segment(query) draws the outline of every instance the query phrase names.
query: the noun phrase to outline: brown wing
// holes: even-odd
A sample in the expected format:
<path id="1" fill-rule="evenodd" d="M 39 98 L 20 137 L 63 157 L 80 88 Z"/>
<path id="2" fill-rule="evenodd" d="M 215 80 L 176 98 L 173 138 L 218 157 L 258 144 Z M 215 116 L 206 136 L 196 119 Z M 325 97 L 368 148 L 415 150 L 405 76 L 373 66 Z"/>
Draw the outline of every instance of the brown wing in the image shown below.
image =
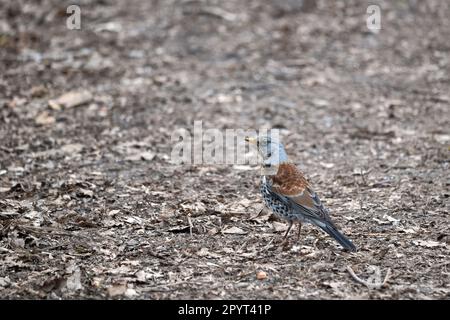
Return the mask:
<path id="1" fill-rule="evenodd" d="M 292 163 L 282 163 L 279 167 L 276 175 L 272 176 L 272 191 L 283 197 L 296 209 L 302 214 L 308 217 L 308 218 L 320 221 L 330 221 L 328 214 L 317 195 L 313 190 L 301 171 Z"/>
<path id="2" fill-rule="evenodd" d="M 302 173 L 294 164 L 290 163 L 281 163 L 278 168 L 277 174 L 271 177 L 273 184 L 273 188 L 282 194 L 288 196 L 293 196 L 298 195 L 303 193 L 306 188 L 310 186 L 308 182 Z"/>

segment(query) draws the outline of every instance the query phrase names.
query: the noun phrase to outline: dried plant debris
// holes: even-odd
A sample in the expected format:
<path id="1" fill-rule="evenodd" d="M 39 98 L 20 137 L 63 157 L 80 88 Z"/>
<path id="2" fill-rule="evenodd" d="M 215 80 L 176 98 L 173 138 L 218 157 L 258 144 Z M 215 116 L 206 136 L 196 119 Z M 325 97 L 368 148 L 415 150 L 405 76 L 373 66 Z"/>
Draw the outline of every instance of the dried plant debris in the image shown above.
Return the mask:
<path id="1" fill-rule="evenodd" d="M 363 1 L 240 1 L 115 1 L 109 5 L 92 0 L 82 1 L 82 30 L 67 30 L 58 12 L 65 12 L 65 2 L 45 0 L 34 2 L 3 1 L 0 12 L 0 61 L 0 122 L 0 299 L 224 299 L 448 299 L 450 295 L 449 197 L 450 125 L 448 84 L 450 80 L 448 0 L 382 2 L 382 28 L 377 34 L 369 31 L 363 18 L 370 3 Z M 255 165 L 175 165 L 171 162 L 172 134 L 186 128 L 190 133 L 194 121 L 202 119 L 204 128 L 237 129 L 279 128 L 290 158 L 307 174 L 339 228 L 359 247 L 357 253 L 345 253 L 329 236 L 306 224 L 297 243 L 295 234 L 284 246 L 281 242 L 288 225 L 264 210 L 259 192 L 259 171 Z"/>
<path id="2" fill-rule="evenodd" d="M 70 108 L 82 105 L 87 103 L 91 101 L 93 97 L 91 93 L 85 89 L 81 91 L 73 91 L 65 93 L 53 100 L 49 100 L 48 104 L 51 108 L 55 110 L 59 110 L 63 108 Z"/>

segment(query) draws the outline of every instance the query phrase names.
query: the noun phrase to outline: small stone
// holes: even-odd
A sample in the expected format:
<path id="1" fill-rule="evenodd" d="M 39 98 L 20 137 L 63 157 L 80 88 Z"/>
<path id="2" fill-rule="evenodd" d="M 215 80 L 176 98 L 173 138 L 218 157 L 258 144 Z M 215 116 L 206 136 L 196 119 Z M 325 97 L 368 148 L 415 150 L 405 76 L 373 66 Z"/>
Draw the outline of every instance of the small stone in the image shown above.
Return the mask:
<path id="1" fill-rule="evenodd" d="M 268 278 L 266 277 L 268 277 L 266 272 L 262 271 L 258 271 L 256 274 L 256 278 L 259 280 L 264 280 Z"/>

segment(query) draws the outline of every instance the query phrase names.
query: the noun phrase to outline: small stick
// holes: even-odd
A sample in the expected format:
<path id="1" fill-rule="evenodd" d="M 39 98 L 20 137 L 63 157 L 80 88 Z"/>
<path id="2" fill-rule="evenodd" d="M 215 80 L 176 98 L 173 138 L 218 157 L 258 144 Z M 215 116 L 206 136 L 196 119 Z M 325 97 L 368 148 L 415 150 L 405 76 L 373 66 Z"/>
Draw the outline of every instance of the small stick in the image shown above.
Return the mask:
<path id="1" fill-rule="evenodd" d="M 190 212 L 187 216 L 188 221 L 189 225 L 190 236 L 192 237 L 193 235 L 193 224 L 190 216 Z"/>
<path id="2" fill-rule="evenodd" d="M 229 22 L 234 22 L 238 17 L 237 15 L 226 11 L 218 7 L 206 7 L 196 12 L 188 12 L 191 10 L 185 10 L 186 13 L 196 13 L 202 15 L 207 15 L 218 18 L 222 19 Z"/>
<path id="3" fill-rule="evenodd" d="M 251 216 L 250 219 L 251 220 L 255 219 L 260 216 L 263 211 L 264 211 L 265 207 L 263 205 L 261 209 L 255 216 Z"/>
<path id="4" fill-rule="evenodd" d="M 391 273 L 391 269 L 389 268 L 388 268 L 384 281 L 381 283 L 370 283 L 358 277 L 350 266 L 345 267 L 355 281 L 366 286 L 367 288 L 372 289 L 379 289 L 386 285 L 386 284 L 390 277 Z"/>
<path id="5" fill-rule="evenodd" d="M 15 227 L 28 231 L 32 233 L 43 234 L 45 233 L 50 235 L 63 236 L 70 236 L 83 238 L 88 239 L 92 239 L 92 237 L 90 237 L 83 235 L 74 233 L 67 231 L 49 227 L 37 227 L 21 225 L 16 225 Z"/>
<path id="6" fill-rule="evenodd" d="M 388 270 L 387 270 L 385 278 L 381 286 L 382 287 L 386 286 L 387 282 L 390 278 L 391 274 L 391 270 L 389 267 Z"/>
<path id="7" fill-rule="evenodd" d="M 140 290 L 144 292 L 155 291 L 161 291 L 161 289 L 158 290 L 157 288 L 164 287 L 166 288 L 170 286 L 182 285 L 183 284 L 189 284 L 193 282 L 188 280 L 186 281 L 182 281 L 170 283 L 164 284 L 158 284 L 145 288 L 144 288 Z M 176 290 L 175 289 L 175 288 L 173 289 L 169 289 L 168 291 Z M 167 290 L 162 290 L 165 291 Z"/>
<path id="8" fill-rule="evenodd" d="M 263 250 L 264 252 L 269 248 L 273 241 L 274 241 L 275 237 L 272 237 L 270 241 L 268 243 L 264 248 Z"/>

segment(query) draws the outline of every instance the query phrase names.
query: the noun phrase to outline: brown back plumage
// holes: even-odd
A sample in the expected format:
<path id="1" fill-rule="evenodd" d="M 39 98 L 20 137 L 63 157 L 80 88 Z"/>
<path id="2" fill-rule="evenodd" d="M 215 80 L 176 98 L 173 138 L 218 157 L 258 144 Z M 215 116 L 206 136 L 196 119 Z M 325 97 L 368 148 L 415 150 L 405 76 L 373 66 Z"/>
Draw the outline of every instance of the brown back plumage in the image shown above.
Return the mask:
<path id="1" fill-rule="evenodd" d="M 281 163 L 278 168 L 277 174 L 270 177 L 272 181 L 272 190 L 279 194 L 287 197 L 292 201 L 314 212 L 319 217 L 324 220 L 329 220 L 329 218 L 324 210 L 320 210 L 321 203 L 315 203 L 313 197 L 311 186 L 304 176 L 304 174 L 292 163 Z"/>
<path id="2" fill-rule="evenodd" d="M 273 189 L 281 194 L 289 196 L 294 196 L 302 194 L 307 187 L 310 187 L 310 185 L 306 179 L 301 171 L 292 163 L 281 163 L 278 168 L 277 174 L 271 177 L 273 184 Z"/>

